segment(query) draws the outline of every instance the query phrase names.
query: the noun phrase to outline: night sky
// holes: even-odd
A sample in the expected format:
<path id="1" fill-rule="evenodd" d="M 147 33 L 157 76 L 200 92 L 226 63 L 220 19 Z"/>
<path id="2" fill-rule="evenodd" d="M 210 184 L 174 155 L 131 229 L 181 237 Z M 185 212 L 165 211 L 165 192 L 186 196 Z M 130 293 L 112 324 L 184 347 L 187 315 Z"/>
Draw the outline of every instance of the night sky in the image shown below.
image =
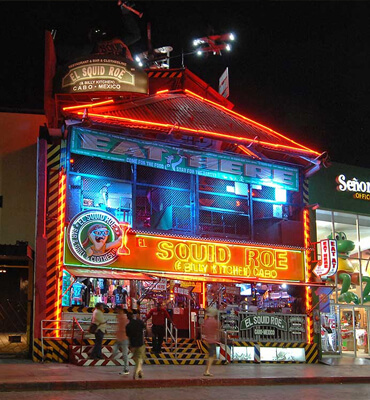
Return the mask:
<path id="1" fill-rule="evenodd" d="M 230 101 L 235 104 L 235 110 L 288 136 L 320 152 L 327 151 L 333 161 L 370 168 L 370 2 L 270 1 L 253 2 L 245 1 L 136 1 L 136 8 L 145 13 L 141 19 L 137 18 L 143 38 L 131 47 L 133 55 L 146 50 L 146 25 L 149 20 L 152 26 L 152 39 L 154 47 L 173 46 L 171 67 L 181 67 L 181 52 L 187 53 L 192 50 L 192 39 L 210 34 L 233 32 L 237 38 L 231 53 L 220 56 L 199 57 L 193 54 L 185 56 L 184 65 L 217 90 L 219 76 L 229 66 L 230 84 Z M 43 109 L 43 85 L 44 29 L 57 29 L 56 43 L 84 43 L 90 26 L 100 23 L 120 31 L 120 12 L 115 1 L 45 1 L 37 2 L 1 1 L 0 7 L 2 39 L 0 108 Z"/>

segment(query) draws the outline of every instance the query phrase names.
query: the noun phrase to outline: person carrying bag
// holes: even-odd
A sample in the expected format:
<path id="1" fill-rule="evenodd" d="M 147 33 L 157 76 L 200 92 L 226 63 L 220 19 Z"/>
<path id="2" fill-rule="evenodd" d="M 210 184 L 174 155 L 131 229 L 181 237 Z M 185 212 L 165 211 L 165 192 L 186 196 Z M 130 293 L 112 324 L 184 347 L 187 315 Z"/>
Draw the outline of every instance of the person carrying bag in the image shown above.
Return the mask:
<path id="1" fill-rule="evenodd" d="M 90 354 L 90 357 L 96 360 L 103 359 L 102 354 L 102 344 L 105 332 L 106 332 L 106 321 L 104 315 L 104 303 L 98 303 L 95 305 L 95 309 L 93 313 L 92 320 L 91 324 L 89 328 L 89 332 L 95 334 L 95 344 L 93 349 Z"/>

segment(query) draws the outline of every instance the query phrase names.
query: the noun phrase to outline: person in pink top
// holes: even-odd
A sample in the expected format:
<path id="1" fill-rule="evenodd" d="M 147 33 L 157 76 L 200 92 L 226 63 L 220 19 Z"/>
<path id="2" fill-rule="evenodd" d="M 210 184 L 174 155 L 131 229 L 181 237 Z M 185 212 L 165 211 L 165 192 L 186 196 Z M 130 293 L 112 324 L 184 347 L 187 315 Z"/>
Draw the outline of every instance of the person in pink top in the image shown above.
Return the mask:
<path id="1" fill-rule="evenodd" d="M 122 351 L 122 355 L 124 363 L 124 368 L 120 375 L 129 375 L 128 362 L 128 347 L 129 343 L 128 338 L 126 332 L 126 326 L 129 321 L 125 310 L 120 307 L 116 307 L 117 313 L 117 322 L 116 341 L 114 347 L 113 353 L 113 357 L 115 357 L 120 349 Z"/>
<path id="2" fill-rule="evenodd" d="M 207 312 L 207 317 L 204 323 L 202 333 L 202 338 L 208 343 L 209 353 L 206 365 L 206 369 L 203 375 L 206 376 L 214 376 L 210 373 L 210 369 L 216 354 L 216 345 L 219 341 L 219 332 L 218 311 L 215 309 L 209 309 Z"/>

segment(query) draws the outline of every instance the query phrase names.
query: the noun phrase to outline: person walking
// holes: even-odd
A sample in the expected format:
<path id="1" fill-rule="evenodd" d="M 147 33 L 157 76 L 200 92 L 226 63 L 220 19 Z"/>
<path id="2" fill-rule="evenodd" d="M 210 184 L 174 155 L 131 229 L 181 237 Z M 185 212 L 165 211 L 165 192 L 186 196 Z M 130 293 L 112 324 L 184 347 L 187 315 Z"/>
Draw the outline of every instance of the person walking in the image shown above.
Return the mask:
<path id="1" fill-rule="evenodd" d="M 172 322 L 171 318 L 167 310 L 163 308 L 161 302 L 157 302 L 157 306 L 154 308 L 152 308 L 146 316 L 145 321 L 147 321 L 152 317 L 152 348 L 155 354 L 159 354 L 162 350 L 162 345 L 165 334 L 165 322 L 166 318 Z"/>
<path id="2" fill-rule="evenodd" d="M 129 375 L 128 362 L 128 346 L 129 342 L 128 337 L 126 333 L 126 327 L 129 321 L 127 315 L 127 311 L 122 309 L 121 307 L 117 307 L 117 323 L 116 340 L 113 351 L 113 358 L 117 356 L 118 351 L 122 351 L 122 356 L 124 363 L 124 367 L 123 371 L 118 374 L 122 375 Z"/>
<path id="3" fill-rule="evenodd" d="M 209 352 L 205 371 L 203 375 L 208 377 L 214 376 L 210 373 L 210 369 L 214 360 L 216 353 L 216 345 L 219 341 L 219 330 L 218 315 L 218 311 L 214 309 L 210 309 L 207 313 L 207 317 L 205 321 L 203 326 L 202 337 L 208 344 Z"/>
<path id="4" fill-rule="evenodd" d="M 92 318 L 92 323 L 97 325 L 97 328 L 95 332 L 95 344 L 92 351 L 91 350 L 90 356 L 96 360 L 103 359 L 102 354 L 102 344 L 105 332 L 106 332 L 106 321 L 104 315 L 104 303 L 96 303 Z"/>
<path id="5" fill-rule="evenodd" d="M 142 365 L 145 357 L 144 330 L 145 326 L 143 322 L 139 317 L 139 315 L 136 316 L 136 319 L 133 318 L 133 313 L 129 311 L 127 315 L 130 322 L 126 326 L 126 333 L 129 339 L 130 347 L 133 354 L 133 359 L 135 362 L 135 367 L 133 375 L 133 379 L 143 378 Z"/>

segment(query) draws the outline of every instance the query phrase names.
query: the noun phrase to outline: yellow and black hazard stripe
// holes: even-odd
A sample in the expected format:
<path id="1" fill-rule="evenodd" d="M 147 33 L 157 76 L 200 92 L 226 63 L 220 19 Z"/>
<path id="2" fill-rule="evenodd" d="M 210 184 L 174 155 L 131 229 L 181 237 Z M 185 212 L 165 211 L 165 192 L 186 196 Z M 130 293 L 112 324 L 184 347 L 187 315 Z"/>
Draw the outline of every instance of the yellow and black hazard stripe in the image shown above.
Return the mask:
<path id="1" fill-rule="evenodd" d="M 70 312 L 79 313 L 91 313 L 94 311 L 94 307 L 88 307 L 80 305 L 75 305 L 77 306 L 63 306 L 62 308 L 62 312 L 67 312 L 72 313 Z M 114 309 L 110 309 L 109 308 L 108 313 L 115 313 L 115 311 Z M 106 311 L 105 313 L 107 313 Z"/>
<path id="2" fill-rule="evenodd" d="M 152 79 L 155 78 L 169 78 L 173 79 L 174 78 L 180 78 L 183 76 L 183 72 L 182 70 L 170 71 L 149 71 L 148 73 L 148 77 Z"/>
<path id="3" fill-rule="evenodd" d="M 307 363 L 311 364 L 312 363 L 318 363 L 319 361 L 319 351 L 317 343 L 312 343 L 314 344 L 306 344 L 305 348 L 306 362 Z"/>
<path id="4" fill-rule="evenodd" d="M 56 319 L 57 311 L 56 293 L 58 292 L 58 284 L 57 268 L 59 260 L 58 236 L 59 188 L 60 151 L 60 145 L 49 145 L 47 155 L 48 185 L 47 223 L 47 260 L 46 283 L 46 294 L 45 319 L 49 320 Z"/>
<path id="5" fill-rule="evenodd" d="M 34 343 L 33 362 L 41 362 L 50 361 L 63 363 L 68 362 L 69 358 L 69 345 L 68 340 L 64 339 L 45 339 L 43 344 L 44 352 L 42 352 L 42 348 L 41 339 L 35 339 Z"/>

